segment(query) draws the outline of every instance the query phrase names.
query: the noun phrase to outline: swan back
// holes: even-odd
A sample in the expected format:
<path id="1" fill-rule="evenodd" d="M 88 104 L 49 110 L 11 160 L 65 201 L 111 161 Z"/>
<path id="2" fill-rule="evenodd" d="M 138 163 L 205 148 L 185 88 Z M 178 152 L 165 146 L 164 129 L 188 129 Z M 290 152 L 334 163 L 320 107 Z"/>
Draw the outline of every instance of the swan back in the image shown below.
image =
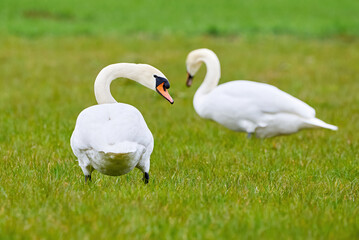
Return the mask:
<path id="1" fill-rule="evenodd" d="M 281 112 L 282 113 L 288 113 L 295 114 L 301 117 L 306 118 L 313 118 L 315 115 L 315 110 L 304 102 L 281 90 L 274 86 L 268 84 L 244 80 L 238 80 L 225 83 L 220 85 L 216 88 L 217 94 L 223 94 L 234 99 L 239 99 L 244 102 L 248 102 L 249 106 L 255 106 L 260 109 L 262 113 L 266 113 L 273 114 Z M 231 104 L 230 102 L 227 104 Z"/>
<path id="2" fill-rule="evenodd" d="M 133 142 L 145 146 L 149 145 L 153 140 L 152 134 L 148 128 L 142 115 L 136 108 L 130 105 L 121 103 L 114 104 L 104 104 L 91 106 L 80 113 L 76 122 L 76 126 L 74 131 L 74 135 L 78 141 L 76 145 L 81 148 L 86 149 L 91 148 L 97 151 L 110 152 L 111 146 L 117 149 L 116 152 L 120 151 L 119 146 L 115 147 L 118 143 Z M 127 150 L 131 153 L 130 149 Z"/>

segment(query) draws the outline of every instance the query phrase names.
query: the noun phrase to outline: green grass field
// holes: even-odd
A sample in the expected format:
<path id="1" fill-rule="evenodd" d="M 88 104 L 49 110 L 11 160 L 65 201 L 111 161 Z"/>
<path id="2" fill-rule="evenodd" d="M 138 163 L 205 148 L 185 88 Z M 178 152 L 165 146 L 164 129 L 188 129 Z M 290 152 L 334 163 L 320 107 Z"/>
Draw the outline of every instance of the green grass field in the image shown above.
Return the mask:
<path id="1" fill-rule="evenodd" d="M 248 3 L 243 9 L 235 2 L 215 8 L 206 8 L 205 1 L 188 2 L 181 6 L 170 4 L 160 8 L 162 0 L 153 4 L 137 0 L 132 4 L 144 4 L 140 14 L 134 13 L 135 5 L 114 2 L 102 6 L 91 1 L 81 9 L 81 3 L 65 1 L 54 7 L 52 3 L 44 1 L 24 1 L 12 2 L 5 0 L 0 3 L 0 16 L 6 24 L 0 26 L 0 153 L 0 239 L 345 239 L 359 238 L 359 132 L 359 71 L 358 67 L 359 55 L 358 20 L 353 16 L 359 4 L 354 1 L 344 1 L 338 6 L 332 1 L 311 6 L 309 1 L 304 1 L 302 9 L 285 1 L 264 1 L 260 12 L 247 24 L 240 28 L 234 23 L 228 24 L 238 11 L 245 17 L 258 10 L 259 3 Z M 159 68 L 171 82 L 170 92 L 176 103 L 172 106 L 156 93 L 128 80 L 117 80 L 112 85 L 112 93 L 118 101 L 132 104 L 141 111 L 155 138 L 155 148 L 151 158 L 150 183 L 145 186 L 141 180 L 142 173 L 136 169 L 125 176 L 111 178 L 94 171 L 93 182 L 87 185 L 70 147 L 69 141 L 77 116 L 84 108 L 96 104 L 93 92 L 93 83 L 98 72 L 105 66 L 117 62 L 144 62 Z M 192 98 L 205 73 L 205 67 L 200 70 L 191 89 L 185 87 L 186 74 L 185 59 L 190 50 L 206 46 L 216 52 L 221 61 L 222 75 L 221 83 L 239 78 L 270 83 L 316 107 L 318 117 L 339 127 L 339 131 L 319 130 L 302 131 L 294 135 L 261 140 L 255 138 L 248 140 L 245 134 L 232 132 L 213 122 L 200 119 L 193 110 Z M 48 21 L 49 15 L 43 14 L 41 18 L 27 19 L 21 13 L 35 9 L 39 12 L 49 12 L 59 17 Z M 322 10 L 319 14 L 310 14 L 312 24 L 303 25 L 297 24 L 308 17 L 303 9 Z M 182 25 L 179 18 L 182 13 L 187 15 L 190 6 L 194 16 Z M 139 15 L 148 18 L 154 16 L 154 22 L 144 25 L 135 17 Z M 116 7 L 124 7 L 120 13 L 129 13 L 129 25 L 123 22 L 124 16 L 116 14 Z M 217 15 L 216 25 L 212 18 L 201 14 L 202 7 Z M 169 19 L 166 27 L 159 26 L 161 12 Z M 189 22 L 197 16 L 202 18 L 193 27 Z M 95 9 L 109 10 L 110 14 L 98 13 Z M 332 24 L 333 20 L 342 23 L 340 28 Z M 325 14 L 338 16 L 337 20 L 329 17 L 325 19 Z"/>

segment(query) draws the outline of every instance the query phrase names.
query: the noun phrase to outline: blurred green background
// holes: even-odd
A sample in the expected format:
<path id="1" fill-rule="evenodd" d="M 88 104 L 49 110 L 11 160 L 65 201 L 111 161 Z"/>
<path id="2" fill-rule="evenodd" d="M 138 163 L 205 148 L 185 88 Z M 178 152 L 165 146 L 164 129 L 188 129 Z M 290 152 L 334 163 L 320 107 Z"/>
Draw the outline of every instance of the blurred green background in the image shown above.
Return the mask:
<path id="1" fill-rule="evenodd" d="M 254 1 L 236 0 L 214 1 L 199 0 L 195 1 L 185 0 L 179 2 L 162 0 L 150 1 L 145 0 L 123 1 L 108 0 L 104 1 L 87 1 L 83 0 L 75 1 L 66 0 L 59 2 L 40 0 L 2 0 L 0 4 L 0 12 L 1 32 L 19 35 L 32 36 L 55 35 L 89 35 L 112 34 L 116 35 L 146 33 L 151 34 L 220 35 L 228 35 L 270 33 L 289 34 L 309 36 L 359 35 L 359 20 L 357 16 L 359 9 L 359 1 L 344 0 L 340 2 L 334 0 L 320 1 L 303 0 L 299 1 L 277 0 L 258 0 Z"/>
<path id="2" fill-rule="evenodd" d="M 0 239 L 298 239 L 359 239 L 359 182 L 358 178 L 359 166 L 359 68 L 359 1 L 350 0 L 290 1 L 281 0 L 233 1 L 189 0 L 175 1 L 154 0 L 150 1 L 90 1 L 0 0 L 0 141 Z M 122 177 L 110 177 L 94 172 L 92 184 L 85 184 L 82 172 L 70 147 L 69 140 L 79 113 L 87 107 L 96 104 L 93 91 L 93 84 L 97 74 L 104 66 L 117 62 L 148 63 L 160 69 L 169 79 L 175 104 L 171 105 L 157 94 L 131 81 L 122 79 L 112 83 L 111 90 L 117 101 L 132 104 L 140 110 L 154 136 L 155 146 L 151 159 L 150 182 L 146 187 L 141 181 L 142 175 L 137 169 Z M 185 59 L 190 51 L 203 46 L 214 50 L 221 61 L 222 73 L 221 83 L 237 79 L 246 79 L 272 84 L 308 103 L 316 109 L 318 118 L 339 126 L 339 131 L 317 130 L 302 131 L 293 135 L 261 140 L 253 138 L 249 140 L 244 133 L 232 132 L 213 122 L 199 118 L 192 107 L 192 99 L 207 70 L 202 67 L 189 90 L 185 85 L 186 76 Z"/>

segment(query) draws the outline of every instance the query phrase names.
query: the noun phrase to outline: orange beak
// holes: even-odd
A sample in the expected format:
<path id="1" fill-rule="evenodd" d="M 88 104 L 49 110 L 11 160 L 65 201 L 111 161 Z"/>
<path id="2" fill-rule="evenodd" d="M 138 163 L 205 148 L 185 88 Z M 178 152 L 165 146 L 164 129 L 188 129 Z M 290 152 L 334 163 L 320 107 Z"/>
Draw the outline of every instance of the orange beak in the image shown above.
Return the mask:
<path id="1" fill-rule="evenodd" d="M 156 87 L 157 92 L 161 95 L 172 104 L 174 103 L 174 101 L 170 95 L 166 88 L 164 88 L 164 82 L 162 83 Z"/>

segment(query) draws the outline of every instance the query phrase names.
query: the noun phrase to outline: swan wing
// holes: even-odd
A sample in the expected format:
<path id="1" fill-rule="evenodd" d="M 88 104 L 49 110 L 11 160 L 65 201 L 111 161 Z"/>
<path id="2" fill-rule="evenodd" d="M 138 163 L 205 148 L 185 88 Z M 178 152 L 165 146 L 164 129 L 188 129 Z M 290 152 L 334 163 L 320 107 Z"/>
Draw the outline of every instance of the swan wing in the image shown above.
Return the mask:
<path id="1" fill-rule="evenodd" d="M 295 114 L 301 117 L 306 118 L 313 118 L 315 115 L 315 110 L 307 104 L 302 101 L 279 89 L 278 88 L 268 84 L 249 81 L 242 80 L 238 80 L 222 84 L 213 90 L 211 94 L 218 95 L 225 95 L 228 99 L 232 99 L 231 102 L 240 102 L 245 103 L 247 107 L 252 107 L 259 111 L 263 113 L 275 114 L 280 113 L 286 113 Z"/>

